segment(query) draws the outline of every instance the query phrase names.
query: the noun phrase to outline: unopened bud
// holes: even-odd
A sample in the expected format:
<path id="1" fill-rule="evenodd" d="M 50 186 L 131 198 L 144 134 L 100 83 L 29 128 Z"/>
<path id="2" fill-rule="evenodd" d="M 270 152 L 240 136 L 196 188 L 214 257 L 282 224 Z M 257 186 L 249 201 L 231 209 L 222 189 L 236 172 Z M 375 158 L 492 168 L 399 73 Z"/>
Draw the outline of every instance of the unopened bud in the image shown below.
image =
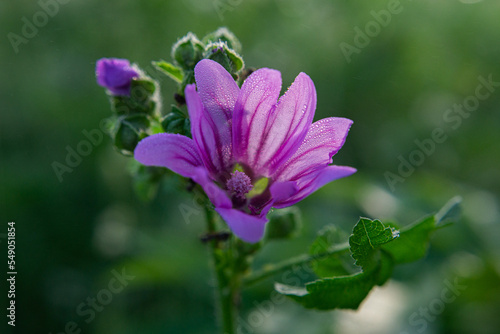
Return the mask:
<path id="1" fill-rule="evenodd" d="M 196 63 L 202 59 L 203 57 L 204 46 L 193 33 L 190 32 L 185 36 L 180 39 L 173 45 L 172 50 L 172 57 L 177 65 L 181 67 L 186 70 L 191 70 L 195 68 Z"/>
<path id="2" fill-rule="evenodd" d="M 229 48 L 233 49 L 236 53 L 241 53 L 242 49 L 241 44 L 237 37 L 230 31 L 225 27 L 221 27 L 215 31 L 206 35 L 202 40 L 205 45 L 212 43 L 221 42 L 225 42 Z"/>

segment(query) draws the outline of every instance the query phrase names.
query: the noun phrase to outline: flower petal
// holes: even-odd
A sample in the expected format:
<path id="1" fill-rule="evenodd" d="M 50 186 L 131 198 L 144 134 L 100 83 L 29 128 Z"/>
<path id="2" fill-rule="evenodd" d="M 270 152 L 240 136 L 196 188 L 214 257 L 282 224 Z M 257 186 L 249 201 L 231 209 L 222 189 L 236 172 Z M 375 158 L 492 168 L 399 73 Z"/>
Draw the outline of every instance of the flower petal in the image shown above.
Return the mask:
<path id="1" fill-rule="evenodd" d="M 107 58 L 102 58 L 97 61 L 96 68 L 96 73 L 98 84 L 106 88 L 114 95 L 130 95 L 131 80 L 134 78 L 139 76 L 138 72 L 132 67 L 127 59 Z"/>
<path id="2" fill-rule="evenodd" d="M 319 168 L 323 168 L 332 162 L 332 156 L 338 152 L 345 142 L 349 129 L 353 122 L 345 118 L 335 118 L 333 117 L 320 120 L 312 124 L 302 144 L 292 157 L 276 171 L 274 178 L 278 181 L 296 180 Z"/>
<path id="3" fill-rule="evenodd" d="M 134 152 L 134 158 L 141 163 L 148 166 L 159 166 L 168 168 L 176 173 L 189 178 L 196 173 L 196 168 L 203 166 L 196 146 L 192 139 L 178 134 L 173 134 L 161 133 L 147 137 L 139 142 Z"/>
<path id="4" fill-rule="evenodd" d="M 278 182 L 274 183 L 270 186 L 270 190 L 271 198 L 261 211 L 260 216 L 265 217 L 271 208 L 275 203 L 284 202 L 290 198 L 298 193 L 299 189 L 296 182 L 292 181 L 287 181 L 285 182 Z"/>
<path id="5" fill-rule="evenodd" d="M 185 90 L 186 100 L 191 121 L 191 128 L 194 140 L 198 146 L 203 162 L 214 178 L 222 182 L 226 181 L 224 176 L 232 167 L 232 112 L 239 92 L 239 88 L 230 74 L 219 64 L 210 60 L 202 60 L 195 67 L 195 74 L 197 93 L 194 85 L 188 85 Z"/>
<path id="6" fill-rule="evenodd" d="M 255 152 L 255 156 L 249 156 L 249 162 L 257 176 L 271 176 L 279 166 L 287 161 L 295 152 L 301 144 L 311 124 L 314 114 L 316 106 L 316 93 L 314 85 L 311 79 L 304 73 L 300 73 L 284 95 L 280 99 L 274 107 L 266 113 L 267 118 L 264 125 L 265 129 L 256 133 L 262 133 L 262 136 L 250 136 L 249 152 Z"/>
<path id="7" fill-rule="evenodd" d="M 215 207 L 220 208 L 232 208 L 232 203 L 230 199 L 226 194 L 226 192 L 217 186 L 210 177 L 208 171 L 203 167 L 196 168 L 194 174 L 190 176 L 195 182 L 201 185 L 208 197 Z"/>
<path id="8" fill-rule="evenodd" d="M 207 195 L 215 206 L 231 208 L 232 204 L 231 201 L 223 190 L 218 187 L 210 178 L 208 172 L 205 168 L 198 153 L 197 148 L 193 140 L 187 137 L 177 134 L 160 133 L 146 138 L 139 142 L 134 152 L 135 159 L 141 163 L 148 166 L 159 166 L 168 168 L 176 173 L 188 178 L 192 178 L 197 183 L 201 185 Z"/>
<path id="9" fill-rule="evenodd" d="M 289 198 L 275 203 L 273 206 L 276 208 L 282 208 L 290 206 L 300 201 L 329 182 L 351 175 L 356 172 L 356 169 L 346 166 L 337 166 L 333 165 L 331 166 L 326 166 L 298 179 L 296 182 L 299 190 L 296 194 Z"/>
<path id="10" fill-rule="evenodd" d="M 204 59 L 196 64 L 194 71 L 197 89 L 203 104 L 207 111 L 215 120 L 227 122 L 232 119 L 232 114 L 239 92 L 238 86 L 230 73 L 225 70 L 219 63 L 208 59 Z"/>
<path id="11" fill-rule="evenodd" d="M 230 168 L 232 163 L 231 140 L 231 132 L 230 123 L 224 123 L 222 119 L 215 119 L 207 111 L 204 107 L 198 93 L 196 92 L 195 85 L 187 85 L 185 91 L 185 96 L 191 123 L 191 130 L 193 138 L 197 146 L 202 161 L 212 177 L 222 182 L 221 175 Z"/>
<path id="12" fill-rule="evenodd" d="M 259 241 L 263 236 L 267 219 L 256 216 L 250 215 L 238 210 L 234 209 L 220 208 L 216 208 L 216 210 L 226 222 L 234 234 L 238 237 L 244 241 L 251 243 L 255 243 Z"/>
<path id="13" fill-rule="evenodd" d="M 255 166 L 256 159 L 261 142 L 265 134 L 271 112 L 276 106 L 281 89 L 281 75 L 279 71 L 266 68 L 262 68 L 254 72 L 247 78 L 243 84 L 235 106 L 233 118 L 233 148 L 234 156 L 236 160 L 249 166 Z"/>

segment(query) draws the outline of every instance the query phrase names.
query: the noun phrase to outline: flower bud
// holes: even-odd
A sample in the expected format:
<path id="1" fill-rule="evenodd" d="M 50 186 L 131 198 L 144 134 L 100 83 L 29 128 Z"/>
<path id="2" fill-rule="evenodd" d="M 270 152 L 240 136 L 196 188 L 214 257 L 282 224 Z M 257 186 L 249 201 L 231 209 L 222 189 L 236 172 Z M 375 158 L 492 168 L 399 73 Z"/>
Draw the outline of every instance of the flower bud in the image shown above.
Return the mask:
<path id="1" fill-rule="evenodd" d="M 180 39 L 173 45 L 172 50 L 172 57 L 175 63 L 181 67 L 186 70 L 193 70 L 197 62 L 201 60 L 203 57 L 204 46 L 193 33 L 190 32 L 185 36 Z"/>
<path id="2" fill-rule="evenodd" d="M 204 58 L 210 59 L 215 61 L 222 65 L 227 71 L 233 75 L 233 77 L 237 77 L 237 73 L 244 67 L 244 63 L 242 57 L 236 52 L 228 47 L 228 45 L 224 42 L 215 42 L 207 45 L 205 49 Z"/>
<path id="3" fill-rule="evenodd" d="M 241 44 L 237 37 L 229 30 L 225 27 L 221 27 L 215 31 L 206 35 L 203 39 L 202 42 L 206 45 L 217 42 L 226 42 L 227 46 L 232 49 L 237 53 L 241 53 L 242 49 Z"/>
<path id="4" fill-rule="evenodd" d="M 131 85 L 132 79 L 139 77 L 139 73 L 131 66 L 129 61 L 125 59 L 109 58 L 103 58 L 98 60 L 96 66 L 96 75 L 98 84 L 108 89 L 109 92 L 113 95 L 122 96 L 126 96 L 130 95 Z"/>
<path id="5" fill-rule="evenodd" d="M 112 110 L 118 115 L 131 115 L 139 113 L 142 113 L 150 115 L 154 115 L 159 103 L 159 95 L 155 94 L 157 91 L 156 83 L 151 79 L 147 77 L 141 77 L 141 79 L 136 79 L 131 82 L 130 94 L 127 96 L 111 96 L 111 104 Z"/>

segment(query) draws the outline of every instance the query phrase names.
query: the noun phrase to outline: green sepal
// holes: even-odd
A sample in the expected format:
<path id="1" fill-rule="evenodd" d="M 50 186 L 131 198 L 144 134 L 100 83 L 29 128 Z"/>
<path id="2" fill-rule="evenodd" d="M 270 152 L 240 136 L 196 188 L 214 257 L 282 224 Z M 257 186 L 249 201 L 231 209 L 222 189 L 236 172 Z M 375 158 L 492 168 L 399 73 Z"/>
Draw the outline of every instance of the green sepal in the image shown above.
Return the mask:
<path id="1" fill-rule="evenodd" d="M 172 105 L 171 112 L 162 119 L 161 124 L 166 133 L 170 133 L 181 134 L 186 136 L 191 137 L 190 128 L 190 120 L 185 112 L 184 112 L 176 106 Z"/>
<path id="2" fill-rule="evenodd" d="M 118 116 L 135 114 L 140 113 L 151 115 L 155 114 L 158 103 L 155 100 L 159 98 L 155 95 L 156 89 L 157 91 L 156 84 L 152 79 L 139 79 L 131 81 L 131 92 L 129 96 L 110 96 L 112 111 Z"/>
<path id="3" fill-rule="evenodd" d="M 242 52 L 242 47 L 240 42 L 236 36 L 229 30 L 225 27 L 220 27 L 215 31 L 206 35 L 201 41 L 206 45 L 217 42 L 225 42 L 229 48 L 233 49 L 235 52 L 240 53 Z"/>
<path id="4" fill-rule="evenodd" d="M 194 84 L 195 82 L 194 70 L 186 70 L 185 72 L 184 70 L 184 75 L 183 80 L 180 86 L 179 87 L 178 94 L 182 96 L 183 98 L 185 95 L 185 90 L 186 86 L 190 84 Z"/>
<path id="5" fill-rule="evenodd" d="M 196 64 L 203 58 L 204 47 L 203 43 L 192 33 L 190 31 L 188 34 L 180 39 L 173 45 L 172 50 L 172 57 L 175 63 L 183 69 L 186 70 L 193 70 Z"/>
<path id="6" fill-rule="evenodd" d="M 160 61 L 156 62 L 153 62 L 153 65 L 163 73 L 178 83 L 182 83 L 184 75 L 182 69 L 168 62 L 164 61 Z"/>
<path id="7" fill-rule="evenodd" d="M 217 62 L 221 65 L 230 73 L 236 78 L 238 72 L 244 68 L 244 62 L 241 56 L 234 50 L 228 47 L 228 45 L 224 42 L 214 42 L 208 44 L 205 49 L 204 58 L 213 60 Z"/>
<path id="8" fill-rule="evenodd" d="M 136 114 L 129 116 L 121 117 L 119 118 L 113 135 L 115 147 L 124 155 L 133 155 L 133 152 L 139 141 L 148 136 L 147 131 L 151 123 L 151 122 L 148 116 L 143 114 Z"/>

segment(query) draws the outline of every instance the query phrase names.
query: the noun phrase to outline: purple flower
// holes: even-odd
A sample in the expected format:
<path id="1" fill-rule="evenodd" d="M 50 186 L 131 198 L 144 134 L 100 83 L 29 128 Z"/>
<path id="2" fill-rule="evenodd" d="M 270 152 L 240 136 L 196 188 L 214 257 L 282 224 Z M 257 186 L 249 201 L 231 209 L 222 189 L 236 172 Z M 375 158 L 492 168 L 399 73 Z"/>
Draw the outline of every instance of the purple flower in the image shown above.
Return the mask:
<path id="1" fill-rule="evenodd" d="M 333 156 L 342 147 L 352 122 L 348 119 L 331 117 L 312 123 L 316 105 L 316 91 L 312 81 L 305 73 L 300 73 L 284 95 L 278 100 L 281 88 L 281 76 L 279 71 L 263 68 L 251 74 L 240 89 L 230 74 L 219 63 L 204 59 L 195 66 L 196 85 L 189 85 L 184 89 L 191 122 L 192 139 L 178 134 L 157 134 L 143 139 L 135 149 L 135 158 L 144 165 L 163 166 L 185 177 L 191 178 L 201 185 L 219 213 L 238 237 L 247 242 L 257 242 L 262 238 L 267 220 L 266 216 L 271 207 L 282 208 L 295 204 L 328 182 L 353 174 L 356 170 L 350 167 L 330 165 Z M 265 189 L 256 189 L 263 184 Z"/>
<path id="2" fill-rule="evenodd" d="M 129 61 L 125 59 L 109 58 L 103 58 L 98 60 L 96 66 L 96 75 L 98 84 L 106 88 L 114 95 L 130 95 L 131 80 L 139 76 L 139 73 L 131 67 Z"/>

